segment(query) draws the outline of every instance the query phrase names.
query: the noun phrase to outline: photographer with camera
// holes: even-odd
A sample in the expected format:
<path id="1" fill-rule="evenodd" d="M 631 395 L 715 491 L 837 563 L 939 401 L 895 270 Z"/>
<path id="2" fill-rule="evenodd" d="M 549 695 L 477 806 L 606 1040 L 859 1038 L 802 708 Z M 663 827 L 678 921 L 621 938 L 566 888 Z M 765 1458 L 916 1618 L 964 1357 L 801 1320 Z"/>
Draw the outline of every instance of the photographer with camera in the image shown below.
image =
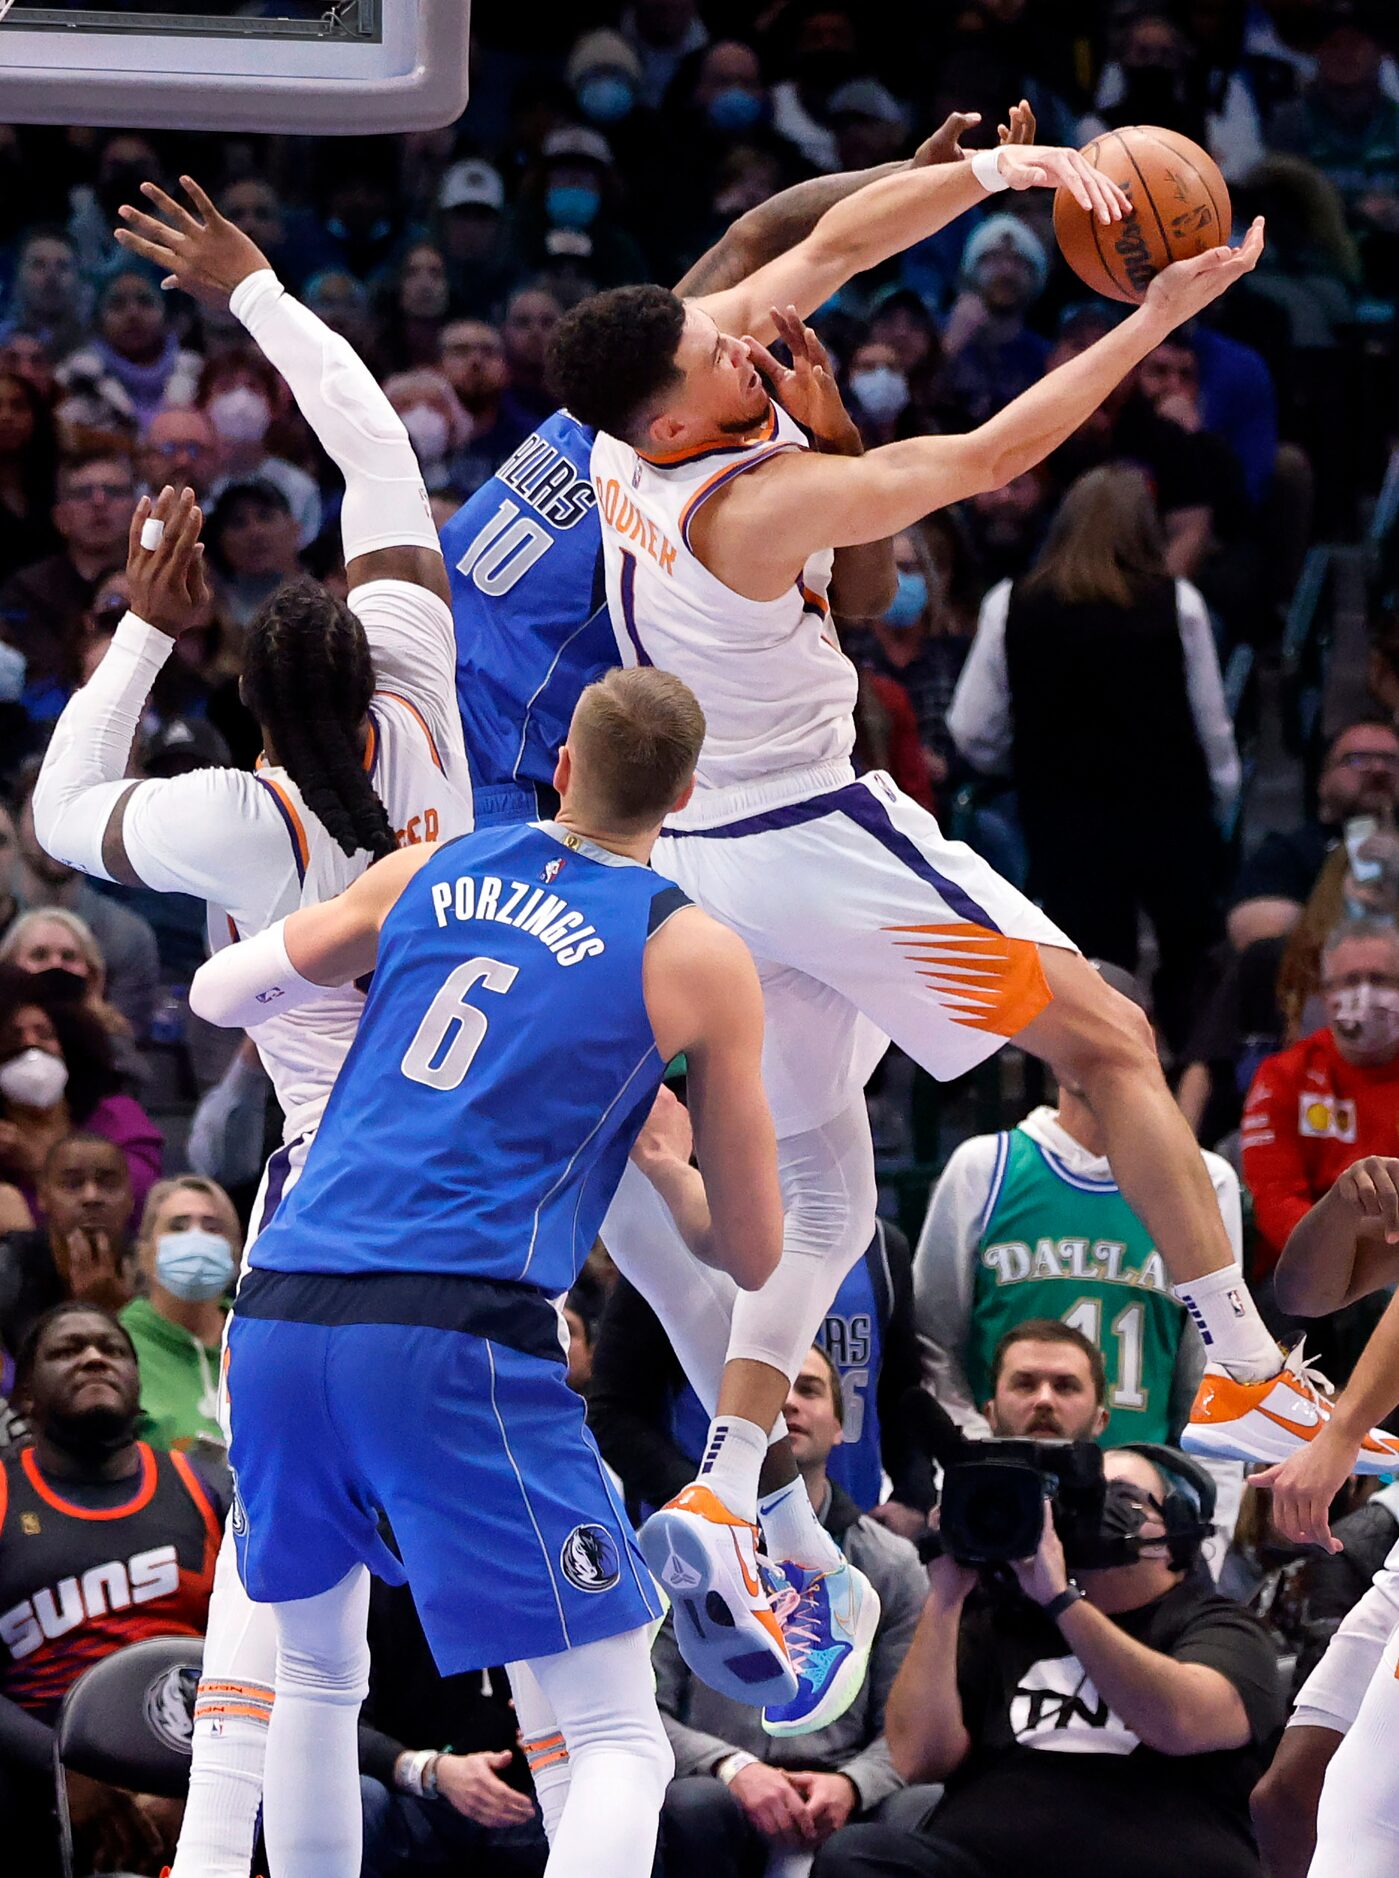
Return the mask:
<path id="1" fill-rule="evenodd" d="M 1248 1797 L 1284 1711 L 1275 1654 L 1261 1623 L 1215 1592 L 1198 1562 L 1214 1508 L 1213 1482 L 1192 1458 L 1155 1444 L 1113 1449 L 1098 1463 L 1089 1444 L 966 1443 L 947 1472 L 939 1555 L 929 1565 L 930 1596 L 885 1712 L 892 1761 L 907 1781 L 946 1781 L 944 1801 L 915 1833 L 874 1824 L 852 1826 L 818 1855 L 811 1878 L 990 1878 L 1020 1868 L 1044 1878 L 1176 1878 L 1192 1869 L 1215 1878 L 1258 1878 L 1260 1868 L 1249 1825 Z M 1024 1544 L 1024 1522 L 1042 1521 L 1038 1550 L 1006 1566 L 991 1566 L 999 1545 Z M 958 1493 L 951 1489 L 959 1465 L 967 1476 Z"/>

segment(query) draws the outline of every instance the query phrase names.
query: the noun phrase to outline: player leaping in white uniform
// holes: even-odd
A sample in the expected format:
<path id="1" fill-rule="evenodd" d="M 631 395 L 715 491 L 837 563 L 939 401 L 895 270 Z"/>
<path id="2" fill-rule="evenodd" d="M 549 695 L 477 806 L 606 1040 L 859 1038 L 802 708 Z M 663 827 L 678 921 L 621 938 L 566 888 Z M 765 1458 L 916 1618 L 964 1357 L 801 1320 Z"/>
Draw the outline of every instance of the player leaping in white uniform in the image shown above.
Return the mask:
<path id="1" fill-rule="evenodd" d="M 346 606 L 310 580 L 287 585 L 257 613 L 246 634 L 243 693 L 263 732 L 266 761 L 255 773 L 210 768 L 172 779 L 132 782 L 126 775 L 131 746 L 154 679 L 199 609 L 176 575 L 188 530 L 200 521 L 191 500 L 163 492 L 152 513 L 171 530 L 158 549 L 140 547 L 148 503 L 133 522 L 130 568 L 134 603 L 97 670 L 60 717 L 34 796 L 35 831 L 46 850 L 93 876 L 203 897 L 216 950 L 343 891 L 375 859 L 403 846 L 459 835 L 471 829 L 471 794 L 454 691 L 455 650 L 447 578 L 417 461 L 403 425 L 354 351 L 281 288 L 264 255 L 185 180 L 215 239 L 201 247 L 223 297 L 282 375 L 346 484 L 341 524 L 351 593 Z M 276 1655 L 271 1614 L 246 1599 L 226 1533 L 211 1608 L 196 1721 L 192 1781 L 175 1870 L 178 1878 L 246 1878 L 252 1852 Z M 254 1237 L 299 1173 L 335 1078 L 354 1038 L 364 998 L 353 989 L 328 991 L 303 1010 L 259 1024 L 254 1038 L 286 1117 L 283 1143 L 269 1162 L 250 1225 Z M 194 225 L 184 210 L 157 196 L 182 230 Z"/>
<path id="2" fill-rule="evenodd" d="M 1078 180 L 1073 154 L 1032 148 L 988 152 L 958 169 L 883 180 L 828 213 L 808 240 L 702 310 L 654 287 L 612 290 L 576 307 L 559 327 L 554 350 L 555 387 L 575 417 L 601 431 L 591 461 L 622 657 L 671 669 L 695 689 L 710 725 L 693 802 L 658 845 L 656 864 L 746 939 L 760 962 L 767 1001 L 765 1080 L 781 1139 L 787 1225 L 782 1266 L 763 1291 L 734 1303 L 727 1369 L 698 1485 L 656 1518 L 647 1553 L 663 1576 L 710 1575 L 739 1601 L 728 1538 L 715 1511 L 753 1517 L 758 1468 L 787 1387 L 844 1271 L 869 1240 L 875 1200 L 872 1149 L 860 1090 L 889 1037 L 940 1079 L 962 1074 L 1013 1037 L 1086 1095 L 1103 1121 L 1113 1170 L 1135 1211 L 1146 1220 L 1212 1357 L 1195 1437 L 1217 1453 L 1273 1459 L 1324 1421 L 1325 1405 L 1298 1365 L 1285 1369 L 1249 1298 L 1191 1136 L 1165 1085 L 1141 1014 L 1108 989 L 1046 917 L 878 773 L 856 781 L 850 762 L 855 675 L 828 630 L 824 588 L 831 550 L 905 529 L 929 511 L 1010 481 L 1067 439 L 1147 352 L 1254 266 L 1264 243 L 1259 222 L 1239 250 L 1220 249 L 1165 270 L 1136 313 L 970 435 L 908 439 L 854 458 L 813 453 L 786 412 L 775 409 L 757 369 L 784 304 L 801 362 L 786 401 L 822 396 L 826 368 L 798 321 L 862 267 L 933 232 L 995 188 Z M 814 1575 L 820 1609 L 808 1615 L 832 1650 L 861 1643 L 858 1589 L 791 1490 L 781 1523 L 762 1507 L 769 1545 Z M 731 1644 L 720 1629 L 680 1640 L 698 1674 L 714 1676 Z M 788 1703 L 768 1718 L 780 1728 L 799 1718 Z"/>

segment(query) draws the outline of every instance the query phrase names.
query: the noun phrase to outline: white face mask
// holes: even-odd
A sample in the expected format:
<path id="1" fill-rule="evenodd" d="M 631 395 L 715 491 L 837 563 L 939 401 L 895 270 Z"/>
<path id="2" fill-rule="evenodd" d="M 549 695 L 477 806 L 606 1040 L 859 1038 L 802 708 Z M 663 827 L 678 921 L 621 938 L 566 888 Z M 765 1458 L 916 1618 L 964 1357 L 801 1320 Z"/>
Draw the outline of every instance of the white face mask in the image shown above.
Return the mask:
<path id="1" fill-rule="evenodd" d="M 450 433 L 447 420 L 435 406 L 420 405 L 411 408 L 403 415 L 402 420 L 420 464 L 436 464 L 446 456 L 449 447 Z"/>
<path id="2" fill-rule="evenodd" d="M 238 385 L 218 394 L 208 402 L 207 413 L 216 432 L 223 441 L 231 443 L 258 443 L 264 438 L 271 422 L 272 412 L 267 399 L 250 385 Z"/>
<path id="3" fill-rule="evenodd" d="M 871 418 L 882 421 L 891 420 L 899 415 L 908 403 L 909 393 L 907 381 L 903 374 L 888 365 L 880 365 L 852 373 L 850 380 L 850 391 L 862 410 Z"/>
<path id="4" fill-rule="evenodd" d="M 1399 990 L 1364 982 L 1359 985 L 1334 989 L 1323 994 L 1333 1031 L 1340 1042 L 1369 1055 L 1382 1054 L 1399 1045 Z"/>
<path id="5" fill-rule="evenodd" d="M 63 1096 L 68 1080 L 68 1070 L 62 1059 L 36 1047 L 32 1047 L 19 1053 L 0 1066 L 0 1094 L 8 1100 L 24 1106 L 42 1109 L 53 1107 Z"/>

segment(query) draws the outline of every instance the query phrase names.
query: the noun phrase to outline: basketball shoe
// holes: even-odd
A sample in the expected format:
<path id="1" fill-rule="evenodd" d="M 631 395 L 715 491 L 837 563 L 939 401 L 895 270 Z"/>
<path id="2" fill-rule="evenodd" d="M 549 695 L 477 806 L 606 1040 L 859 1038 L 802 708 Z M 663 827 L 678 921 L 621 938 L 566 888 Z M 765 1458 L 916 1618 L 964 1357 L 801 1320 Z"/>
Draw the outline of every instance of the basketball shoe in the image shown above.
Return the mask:
<path id="1" fill-rule="evenodd" d="M 686 1664 L 707 1686 L 749 1706 L 789 1703 L 798 1692 L 798 1680 L 763 1581 L 757 1553 L 758 1528 L 730 1512 L 709 1487 L 692 1484 L 645 1523 L 638 1538 L 646 1563 L 673 1603 L 676 1641 Z"/>
<path id="2" fill-rule="evenodd" d="M 1184 1450 L 1208 1457 L 1275 1464 L 1286 1460 L 1301 1446 L 1311 1441 L 1330 1420 L 1332 1389 L 1326 1378 L 1306 1363 L 1302 1342 L 1288 1354 L 1281 1372 L 1260 1381 L 1240 1381 L 1213 1363 L 1205 1369 L 1182 1441 Z M 1399 1440 L 1380 1429 L 1373 1429 L 1362 1441 L 1354 1472 L 1361 1474 L 1399 1473 Z"/>
<path id="3" fill-rule="evenodd" d="M 761 1724 L 769 1736 L 796 1736 L 823 1728 L 845 1714 L 864 1682 L 881 1608 L 878 1595 L 865 1575 L 843 1558 L 835 1570 L 805 1570 L 792 1562 L 771 1568 L 779 1579 L 772 1607 L 782 1630 L 798 1685 L 795 1695 L 785 1703 L 765 1705 Z"/>

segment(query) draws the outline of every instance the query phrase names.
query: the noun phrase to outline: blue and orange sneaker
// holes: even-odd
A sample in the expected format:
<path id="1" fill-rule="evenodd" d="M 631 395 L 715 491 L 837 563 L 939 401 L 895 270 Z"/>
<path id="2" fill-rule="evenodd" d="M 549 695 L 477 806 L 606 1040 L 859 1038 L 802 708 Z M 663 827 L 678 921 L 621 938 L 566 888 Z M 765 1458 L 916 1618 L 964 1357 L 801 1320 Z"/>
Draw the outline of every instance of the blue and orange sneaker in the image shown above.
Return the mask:
<path id="1" fill-rule="evenodd" d="M 845 1713 L 855 1699 L 865 1679 L 881 1608 L 879 1596 L 865 1575 L 843 1558 L 837 1568 L 808 1571 L 791 1562 L 772 1568 L 782 1577 L 772 1604 L 799 1684 L 795 1695 L 784 1703 L 764 1705 L 762 1729 L 772 1737 L 796 1736 L 824 1728 Z"/>
<path id="2" fill-rule="evenodd" d="M 708 1687 L 749 1706 L 788 1702 L 798 1694 L 798 1683 L 764 1583 L 757 1553 L 758 1528 L 731 1512 L 708 1487 L 692 1484 L 644 1523 L 638 1540 L 649 1568 L 673 1603 L 676 1642 L 687 1665 Z"/>

